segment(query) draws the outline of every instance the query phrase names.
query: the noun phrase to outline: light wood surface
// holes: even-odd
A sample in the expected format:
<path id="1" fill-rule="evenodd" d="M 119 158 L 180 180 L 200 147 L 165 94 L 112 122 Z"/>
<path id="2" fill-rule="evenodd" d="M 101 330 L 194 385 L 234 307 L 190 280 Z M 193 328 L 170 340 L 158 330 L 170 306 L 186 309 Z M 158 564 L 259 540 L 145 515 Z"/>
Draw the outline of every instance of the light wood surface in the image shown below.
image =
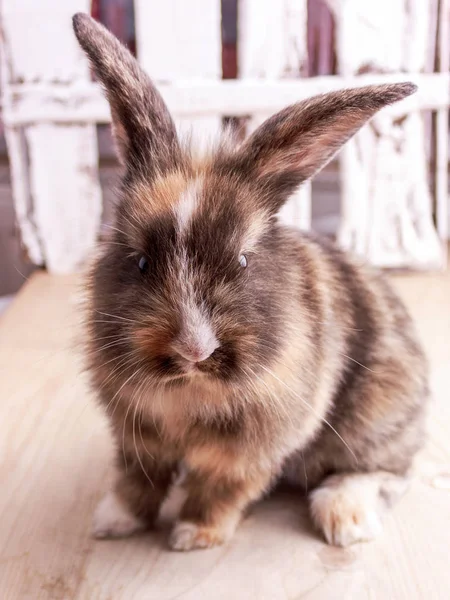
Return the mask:
<path id="1" fill-rule="evenodd" d="M 434 399 L 430 420 L 430 442 L 418 465 L 416 482 L 388 517 L 383 535 L 377 541 L 343 550 L 326 546 L 313 530 L 308 519 L 304 497 L 282 493 L 256 506 L 229 545 L 211 550 L 180 554 L 168 552 L 164 533 L 148 534 L 124 541 L 92 541 L 88 533 L 94 505 L 108 487 L 111 474 L 111 445 L 103 417 L 90 396 L 80 369 L 78 338 L 79 308 L 76 279 L 36 273 L 0 319 L 0 480 L 0 599 L 167 600 L 250 600 L 339 599 L 450 599 L 449 555 L 450 543 L 450 285 L 450 275 L 398 276 L 394 282 L 413 312 L 431 359 Z"/>

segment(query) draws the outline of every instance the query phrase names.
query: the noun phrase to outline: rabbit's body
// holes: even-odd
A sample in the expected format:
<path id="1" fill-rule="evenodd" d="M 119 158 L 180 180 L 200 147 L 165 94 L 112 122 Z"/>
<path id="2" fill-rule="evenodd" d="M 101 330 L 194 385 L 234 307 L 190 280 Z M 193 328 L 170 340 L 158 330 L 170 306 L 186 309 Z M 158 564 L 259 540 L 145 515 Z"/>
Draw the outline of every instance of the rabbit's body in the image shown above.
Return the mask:
<path id="1" fill-rule="evenodd" d="M 96 354 L 93 366 L 94 379 L 110 415 L 117 444 L 119 469 L 126 473 L 117 489 L 118 494 L 142 520 L 139 525 L 152 522 L 181 461 L 192 473 L 193 506 L 198 510 L 205 487 L 201 477 L 208 478 L 212 496 L 207 499 L 209 511 L 222 504 L 221 495 L 231 491 L 220 489 L 220 482 L 236 479 L 240 484 L 233 502 L 240 507 L 256 499 L 282 476 L 310 492 L 334 473 L 375 473 L 374 501 L 378 511 L 378 495 L 381 491 L 388 499 L 398 491 L 397 480 L 384 471 L 406 478 L 413 457 L 423 440 L 423 411 L 428 396 L 426 362 L 417 341 L 408 314 L 381 275 L 353 260 L 327 242 L 280 228 L 280 241 L 287 254 L 285 276 L 281 278 L 286 313 L 291 317 L 288 328 L 278 335 L 279 355 L 258 372 L 257 365 L 247 367 L 254 375 L 237 382 L 216 381 L 202 375 L 167 387 L 142 390 L 142 382 L 127 382 L 131 371 L 111 378 L 115 363 L 102 366 L 109 354 Z M 180 548 L 196 544 L 184 531 Z M 330 542 L 343 543 L 337 530 L 327 534 Z M 105 534 L 102 511 L 99 516 L 98 535 Z M 218 530 L 215 542 L 231 533 Z M 371 530 L 363 532 L 366 537 L 376 533 Z M 211 543 L 200 538 L 200 545 Z M 123 384 L 120 394 L 111 400 Z M 110 376 L 110 384 L 102 384 Z"/>
<path id="2" fill-rule="evenodd" d="M 345 545 L 377 534 L 383 509 L 403 488 L 412 460 L 422 441 L 427 387 L 426 363 L 405 309 L 380 275 L 355 261 L 325 241 L 279 226 L 275 214 L 300 183 L 309 177 L 378 109 L 414 91 L 409 84 L 375 87 L 332 94 L 290 107 L 268 120 L 241 147 L 222 142 L 203 162 L 179 144 L 173 123 L 157 91 L 127 52 L 102 28 L 80 14 L 75 20 L 75 30 L 106 88 L 126 170 L 113 236 L 91 272 L 88 322 L 92 382 L 108 414 L 117 446 L 117 486 L 98 508 L 94 529 L 97 536 L 129 534 L 154 522 L 181 463 L 188 467 L 182 486 L 185 500 L 170 539 L 172 549 L 187 549 L 215 545 L 229 538 L 248 504 L 262 496 L 282 476 L 310 491 L 311 514 L 329 542 Z"/>

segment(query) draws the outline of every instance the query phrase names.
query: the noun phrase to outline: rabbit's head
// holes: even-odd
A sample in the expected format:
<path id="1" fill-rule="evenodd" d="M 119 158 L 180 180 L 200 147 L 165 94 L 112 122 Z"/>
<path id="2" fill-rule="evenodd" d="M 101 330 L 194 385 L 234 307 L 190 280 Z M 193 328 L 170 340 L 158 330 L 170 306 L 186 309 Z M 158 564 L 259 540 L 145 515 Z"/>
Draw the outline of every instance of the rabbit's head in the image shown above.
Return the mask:
<path id="1" fill-rule="evenodd" d="M 157 383 L 185 384 L 192 378 L 203 377 L 230 382 L 250 377 L 262 365 L 271 363 L 284 346 L 292 318 L 292 306 L 298 299 L 302 270 L 309 267 L 299 263 L 293 234 L 278 224 L 276 213 L 302 182 L 312 177 L 360 127 L 382 107 L 410 95 L 416 87 L 409 83 L 373 86 L 330 93 L 290 106 L 270 118 L 240 145 L 223 140 L 202 160 L 188 147 L 180 143 L 172 117 L 155 86 L 126 49 L 107 30 L 85 14 L 74 16 L 74 31 L 105 90 L 110 105 L 114 132 L 124 170 L 113 234 L 92 273 L 91 336 L 97 359 L 131 378 L 137 372 Z"/>

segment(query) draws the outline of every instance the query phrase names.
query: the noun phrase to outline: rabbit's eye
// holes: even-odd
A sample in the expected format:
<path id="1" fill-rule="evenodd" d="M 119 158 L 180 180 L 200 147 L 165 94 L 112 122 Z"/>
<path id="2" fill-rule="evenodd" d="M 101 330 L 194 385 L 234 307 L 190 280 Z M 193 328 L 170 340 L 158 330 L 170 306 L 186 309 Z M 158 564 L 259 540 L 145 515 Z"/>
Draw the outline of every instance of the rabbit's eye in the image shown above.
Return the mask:
<path id="1" fill-rule="evenodd" d="M 239 263 L 241 267 L 246 268 L 248 263 L 247 258 L 243 253 L 239 258 Z"/>
<path id="2" fill-rule="evenodd" d="M 147 258 L 143 255 L 139 258 L 138 265 L 139 269 L 143 274 L 147 272 L 149 266 Z"/>

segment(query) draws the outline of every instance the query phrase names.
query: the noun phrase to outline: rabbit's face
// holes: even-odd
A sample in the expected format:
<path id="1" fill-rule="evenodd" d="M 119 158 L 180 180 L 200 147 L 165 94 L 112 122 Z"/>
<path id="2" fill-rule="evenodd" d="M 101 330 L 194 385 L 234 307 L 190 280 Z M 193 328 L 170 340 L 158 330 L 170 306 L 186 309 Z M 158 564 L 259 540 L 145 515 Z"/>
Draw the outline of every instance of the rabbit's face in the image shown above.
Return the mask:
<path id="1" fill-rule="evenodd" d="M 105 360 L 119 361 L 119 356 L 128 356 L 129 365 L 158 382 L 167 381 L 186 383 L 194 377 L 208 377 L 228 381 L 251 377 L 253 371 L 276 355 L 284 309 L 280 296 L 288 268 L 278 241 L 279 232 L 272 218 L 265 211 L 252 208 L 252 200 L 259 192 L 231 175 L 227 176 L 211 165 L 203 169 L 175 171 L 148 183 L 128 181 L 124 189 L 116 226 L 94 273 L 92 327 L 98 350 L 104 347 Z"/>

